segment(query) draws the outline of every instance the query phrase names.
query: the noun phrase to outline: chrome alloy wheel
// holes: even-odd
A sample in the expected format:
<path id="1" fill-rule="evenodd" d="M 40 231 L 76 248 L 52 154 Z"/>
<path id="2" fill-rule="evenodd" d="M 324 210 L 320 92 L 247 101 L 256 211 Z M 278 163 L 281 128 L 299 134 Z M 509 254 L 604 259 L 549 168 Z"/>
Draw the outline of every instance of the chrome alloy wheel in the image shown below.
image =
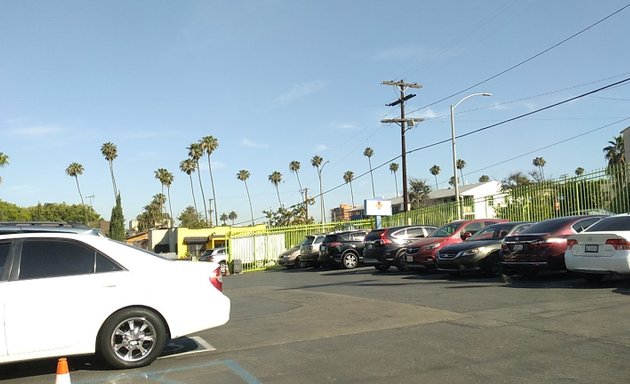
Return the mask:
<path id="1" fill-rule="evenodd" d="M 126 319 L 118 324 L 111 336 L 110 345 L 113 352 L 122 360 L 132 362 L 140 360 L 146 357 L 154 348 L 156 344 L 156 330 L 153 324 L 144 317 L 134 317 Z"/>

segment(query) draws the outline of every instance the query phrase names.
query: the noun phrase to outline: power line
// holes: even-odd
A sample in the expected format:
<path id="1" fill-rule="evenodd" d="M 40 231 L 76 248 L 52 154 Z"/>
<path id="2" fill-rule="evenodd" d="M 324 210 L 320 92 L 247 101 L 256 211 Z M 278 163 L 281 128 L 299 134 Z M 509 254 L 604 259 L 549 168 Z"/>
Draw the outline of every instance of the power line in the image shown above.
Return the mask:
<path id="1" fill-rule="evenodd" d="M 559 42 L 528 58 L 502 71 L 466 88 L 436 101 L 409 112 L 412 113 L 424 109 L 461 94 L 498 77 L 508 72 L 521 66 L 569 41 L 594 27 L 621 12 L 630 6 L 630 4 L 627 4 L 601 19 L 564 39 Z"/>

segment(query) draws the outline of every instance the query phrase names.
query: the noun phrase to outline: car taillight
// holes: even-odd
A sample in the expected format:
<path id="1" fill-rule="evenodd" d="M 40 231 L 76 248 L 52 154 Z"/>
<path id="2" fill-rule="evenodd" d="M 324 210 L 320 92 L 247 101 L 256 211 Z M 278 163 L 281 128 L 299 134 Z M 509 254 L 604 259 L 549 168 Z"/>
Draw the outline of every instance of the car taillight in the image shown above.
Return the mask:
<path id="1" fill-rule="evenodd" d="M 340 242 L 332 242 L 327 245 L 330 247 L 339 247 L 343 244 Z"/>
<path id="2" fill-rule="evenodd" d="M 385 232 L 383 232 L 382 234 L 381 232 L 380 238 L 381 244 L 385 245 L 386 244 L 391 244 L 392 242 L 391 240 L 385 237 Z"/>
<path id="3" fill-rule="evenodd" d="M 611 245 L 617 250 L 630 250 L 630 243 L 628 240 L 622 239 L 607 239 L 605 243 L 605 244 L 610 245 Z"/>
<path id="4" fill-rule="evenodd" d="M 218 290 L 222 292 L 223 280 L 223 276 L 221 272 L 221 268 L 217 267 L 212 273 L 210 277 L 210 281 L 213 286 Z"/>
<path id="5" fill-rule="evenodd" d="M 571 250 L 574 245 L 578 244 L 578 241 L 575 239 L 568 239 L 567 242 L 567 250 Z"/>

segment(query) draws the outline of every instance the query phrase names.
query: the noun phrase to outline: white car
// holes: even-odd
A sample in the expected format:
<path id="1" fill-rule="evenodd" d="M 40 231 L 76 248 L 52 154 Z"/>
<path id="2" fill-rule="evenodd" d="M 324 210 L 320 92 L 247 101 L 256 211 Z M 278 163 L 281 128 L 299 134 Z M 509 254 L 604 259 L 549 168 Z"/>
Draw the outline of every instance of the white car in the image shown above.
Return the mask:
<path id="1" fill-rule="evenodd" d="M 83 354 L 98 354 L 112 367 L 125 369 L 148 365 L 159 357 L 168 340 L 225 324 L 230 318 L 230 299 L 222 293 L 222 279 L 218 263 L 202 263 L 164 259 L 156 254 L 99 236 L 70 233 L 22 233 L 0 235 L 0 363 Z"/>
<path id="2" fill-rule="evenodd" d="M 581 233 L 569 236 L 567 240 L 567 249 L 564 254 L 566 267 L 570 271 L 583 273 L 585 278 L 590 281 L 599 281 L 606 275 L 615 274 L 630 275 L 630 214 L 622 214 L 604 218 L 591 226 Z"/>

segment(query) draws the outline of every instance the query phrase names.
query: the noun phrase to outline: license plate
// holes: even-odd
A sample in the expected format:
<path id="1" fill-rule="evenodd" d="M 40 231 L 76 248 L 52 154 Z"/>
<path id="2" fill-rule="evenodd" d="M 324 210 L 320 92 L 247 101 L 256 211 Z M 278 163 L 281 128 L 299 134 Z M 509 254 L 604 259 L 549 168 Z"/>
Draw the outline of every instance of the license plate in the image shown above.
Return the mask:
<path id="1" fill-rule="evenodd" d="M 407 255 L 406 257 L 406 261 L 410 263 L 413 262 L 413 256 L 411 256 Z"/>
<path id="2" fill-rule="evenodd" d="M 523 244 L 515 244 L 513 248 L 514 251 L 522 251 L 524 247 L 523 248 Z"/>
<path id="3" fill-rule="evenodd" d="M 585 245 L 585 252 L 590 253 L 597 253 L 598 251 L 598 245 Z"/>

